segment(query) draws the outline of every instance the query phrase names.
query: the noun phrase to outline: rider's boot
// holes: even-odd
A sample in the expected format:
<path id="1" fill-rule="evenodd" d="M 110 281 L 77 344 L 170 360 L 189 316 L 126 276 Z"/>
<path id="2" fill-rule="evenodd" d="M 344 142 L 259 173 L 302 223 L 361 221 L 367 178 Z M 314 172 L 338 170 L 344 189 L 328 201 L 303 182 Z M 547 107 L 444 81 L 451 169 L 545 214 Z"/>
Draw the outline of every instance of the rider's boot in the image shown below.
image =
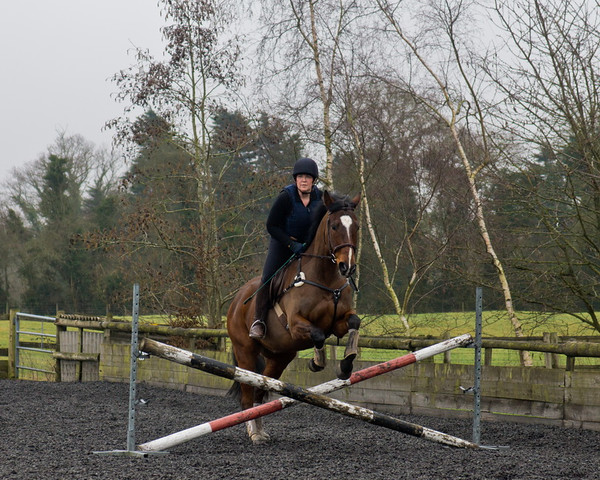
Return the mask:
<path id="1" fill-rule="evenodd" d="M 259 290 L 256 296 L 255 303 L 255 319 L 250 328 L 249 333 L 249 337 L 257 339 L 261 339 L 265 337 L 267 328 L 265 320 L 269 305 L 269 296 L 267 287 Z"/>

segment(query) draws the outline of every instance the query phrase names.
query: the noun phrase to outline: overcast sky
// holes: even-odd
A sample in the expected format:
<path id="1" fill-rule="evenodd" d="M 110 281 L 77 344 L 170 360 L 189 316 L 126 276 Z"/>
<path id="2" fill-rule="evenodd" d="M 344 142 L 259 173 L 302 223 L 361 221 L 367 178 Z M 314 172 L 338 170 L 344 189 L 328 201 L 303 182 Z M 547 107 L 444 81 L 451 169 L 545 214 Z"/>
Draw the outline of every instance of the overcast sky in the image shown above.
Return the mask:
<path id="1" fill-rule="evenodd" d="M 33 161 L 53 143 L 59 131 L 66 131 L 67 135 L 80 134 L 97 145 L 110 147 L 111 133 L 101 131 L 105 122 L 121 113 L 123 108 L 110 97 L 116 87 L 109 79 L 114 73 L 133 64 L 133 57 L 127 53 L 134 46 L 148 49 L 159 57 L 162 50 L 160 28 L 162 24 L 156 0 L 17 0 L 2 2 L 0 23 L 0 182 L 7 178 L 12 168 Z"/>

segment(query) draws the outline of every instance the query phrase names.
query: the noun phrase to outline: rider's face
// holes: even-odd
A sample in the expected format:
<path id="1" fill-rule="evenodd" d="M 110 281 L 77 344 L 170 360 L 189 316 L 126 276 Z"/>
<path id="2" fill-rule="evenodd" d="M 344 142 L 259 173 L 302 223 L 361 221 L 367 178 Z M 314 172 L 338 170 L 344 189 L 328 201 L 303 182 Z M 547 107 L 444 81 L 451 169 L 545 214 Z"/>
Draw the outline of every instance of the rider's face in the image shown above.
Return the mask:
<path id="1" fill-rule="evenodd" d="M 305 194 L 309 194 L 311 191 L 313 186 L 314 180 L 312 176 L 307 174 L 298 174 L 295 181 L 298 189 L 301 193 Z"/>

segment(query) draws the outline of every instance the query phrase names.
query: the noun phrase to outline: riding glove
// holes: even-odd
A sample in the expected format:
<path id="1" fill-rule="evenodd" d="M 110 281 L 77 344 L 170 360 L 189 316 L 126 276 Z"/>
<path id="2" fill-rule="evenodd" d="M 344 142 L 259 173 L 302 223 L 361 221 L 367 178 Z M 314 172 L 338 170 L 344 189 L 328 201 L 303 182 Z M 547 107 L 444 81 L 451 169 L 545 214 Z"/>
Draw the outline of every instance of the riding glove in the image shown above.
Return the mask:
<path id="1" fill-rule="evenodd" d="M 292 252 L 298 255 L 298 254 L 303 253 L 306 245 L 296 241 L 291 241 L 289 247 Z"/>

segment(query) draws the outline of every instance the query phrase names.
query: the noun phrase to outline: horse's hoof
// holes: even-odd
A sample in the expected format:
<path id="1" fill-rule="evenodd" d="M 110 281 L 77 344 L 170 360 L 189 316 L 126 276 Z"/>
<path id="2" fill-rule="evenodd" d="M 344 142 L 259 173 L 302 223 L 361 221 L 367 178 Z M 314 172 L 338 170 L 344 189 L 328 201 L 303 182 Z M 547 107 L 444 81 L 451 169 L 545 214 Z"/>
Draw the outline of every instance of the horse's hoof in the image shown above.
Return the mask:
<path id="1" fill-rule="evenodd" d="M 255 434 L 251 436 L 251 440 L 254 445 L 258 445 L 266 443 L 270 440 L 270 436 L 266 433 L 263 433 L 259 434 Z"/>
<path id="2" fill-rule="evenodd" d="M 345 371 L 338 365 L 336 368 L 336 375 L 338 379 L 342 380 L 346 380 L 350 378 L 352 372 L 352 368 L 351 367 L 349 371 Z"/>
<path id="3" fill-rule="evenodd" d="M 325 368 L 322 366 L 317 365 L 314 361 L 314 359 L 311 359 L 309 362 L 308 367 L 309 365 L 309 370 L 313 372 L 319 372 L 323 370 Z"/>
<path id="4" fill-rule="evenodd" d="M 336 369 L 336 374 L 338 379 L 343 380 L 347 380 L 351 376 L 353 369 L 353 361 L 357 355 L 351 354 L 339 362 L 338 366 Z"/>

